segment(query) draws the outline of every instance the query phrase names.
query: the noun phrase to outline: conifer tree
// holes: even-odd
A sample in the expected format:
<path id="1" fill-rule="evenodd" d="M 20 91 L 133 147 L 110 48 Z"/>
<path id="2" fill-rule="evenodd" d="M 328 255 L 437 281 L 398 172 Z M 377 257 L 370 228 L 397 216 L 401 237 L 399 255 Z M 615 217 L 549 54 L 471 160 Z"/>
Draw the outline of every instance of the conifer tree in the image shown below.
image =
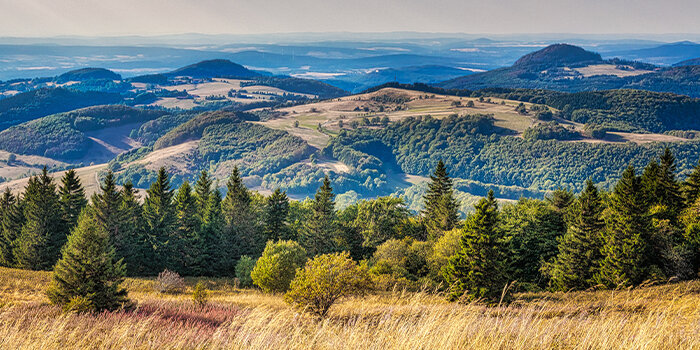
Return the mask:
<path id="1" fill-rule="evenodd" d="M 559 241 L 558 248 L 559 252 L 550 269 L 552 287 L 558 290 L 584 289 L 590 286 L 601 260 L 600 250 L 602 246 L 602 231 L 606 225 L 601 218 L 603 207 L 602 200 L 592 180 L 588 179 L 585 188 L 573 205 L 570 225 L 566 233 Z"/>
<path id="2" fill-rule="evenodd" d="M 15 265 L 15 260 L 13 252 L 13 246 L 20 233 L 23 221 L 19 199 L 13 195 L 9 188 L 6 188 L 0 198 L 0 266 L 11 267 Z"/>
<path id="3" fill-rule="evenodd" d="M 634 167 L 629 166 L 623 173 L 621 178 L 616 185 L 610 199 L 609 208 L 610 212 L 606 219 L 606 229 L 604 233 L 604 244 L 601 251 L 603 257 L 600 268 L 595 277 L 596 281 L 609 287 L 632 285 L 640 283 L 647 277 L 650 248 L 648 244 L 650 240 L 650 219 L 648 213 L 648 208 L 641 185 L 641 180 L 635 174 Z"/>
<path id="4" fill-rule="evenodd" d="M 96 217 L 98 223 L 104 227 L 113 246 L 118 247 L 116 251 L 123 252 L 120 232 L 121 222 L 120 208 L 122 201 L 122 195 L 117 187 L 114 175 L 111 170 L 106 174 L 104 182 L 100 186 L 100 192 L 93 195 L 92 200 L 92 204 L 94 208 L 93 212 Z"/>
<path id="5" fill-rule="evenodd" d="M 80 180 L 77 176 L 75 170 L 71 169 L 64 174 L 61 180 L 61 184 L 59 187 L 60 202 L 63 216 L 67 229 L 71 229 L 76 225 L 78 217 L 83 209 L 87 204 L 87 200 Z"/>
<path id="6" fill-rule="evenodd" d="M 200 248 L 199 236 L 201 224 L 197 214 L 197 205 L 195 196 L 193 196 L 191 187 L 186 180 L 180 187 L 175 198 L 175 206 L 177 221 L 177 228 L 170 240 L 171 256 L 174 260 L 169 269 L 188 275 L 193 275 L 198 268 L 194 266 L 196 260 L 200 253 L 197 248 Z"/>
<path id="7" fill-rule="evenodd" d="M 62 251 L 62 256 L 54 268 L 53 281 L 47 292 L 47 296 L 52 303 L 65 306 L 77 297 L 87 299 L 88 303 L 93 311 L 113 311 L 128 304 L 127 293 L 125 289 L 121 287 L 125 273 L 125 266 L 121 260 L 116 261 L 114 250 L 109 243 L 109 238 L 104 226 L 97 222 L 93 215 L 84 212 L 80 217 L 77 225 Z"/>
<path id="8" fill-rule="evenodd" d="M 660 157 L 659 182 L 659 188 L 658 199 L 659 203 L 665 205 L 668 209 L 669 213 L 667 217 L 671 222 L 672 224 L 676 224 L 678 216 L 683 208 L 683 197 L 680 188 L 680 186 L 676 180 L 675 173 L 676 169 L 675 158 L 672 154 L 669 148 L 665 148 L 664 152 Z"/>
<path id="9" fill-rule="evenodd" d="M 323 180 L 322 184 L 316 193 L 312 205 L 312 210 L 308 218 L 302 234 L 301 241 L 309 256 L 312 256 L 335 252 L 339 249 L 337 239 L 340 232 L 335 209 L 334 194 L 327 174 Z"/>
<path id="10" fill-rule="evenodd" d="M 138 199 L 137 190 L 133 188 L 133 184 L 130 182 L 125 183 L 121 191 L 121 201 L 119 209 L 119 238 L 110 240 L 116 243 L 114 245 L 116 259 L 122 259 L 126 265 L 127 276 L 143 276 L 149 273 L 145 267 L 145 262 L 153 257 L 153 249 L 145 237 L 144 232 L 142 214 L 142 209 Z"/>
<path id="11" fill-rule="evenodd" d="M 217 189 L 212 191 L 213 181 L 206 171 L 202 171 L 196 182 L 194 192 L 196 212 L 196 216 L 199 226 L 196 231 L 196 238 L 193 249 L 198 253 L 193 258 L 191 262 L 192 266 L 192 273 L 199 275 L 212 275 L 218 272 L 219 246 L 219 240 L 225 225 L 221 210 L 221 196 Z"/>
<path id="12" fill-rule="evenodd" d="M 504 275 L 502 243 L 501 241 L 502 235 L 499 228 L 498 207 L 492 190 L 488 192 L 488 196 L 480 200 L 475 206 L 475 212 L 466 221 L 460 242 L 460 247 L 456 255 L 452 256 L 447 264 L 443 269 L 443 275 L 450 288 L 448 299 L 452 301 L 459 300 L 464 297 L 468 300 L 484 299 L 488 302 L 497 302 L 501 296 L 504 287 L 507 281 Z"/>
<path id="13" fill-rule="evenodd" d="M 574 201 L 575 198 L 573 193 L 569 190 L 560 188 L 558 188 L 552 192 L 552 194 L 546 197 L 546 201 L 555 208 L 558 212 L 565 212 L 571 205 Z"/>
<path id="14" fill-rule="evenodd" d="M 428 190 L 424 197 L 424 208 L 422 212 L 429 235 L 433 238 L 441 237 L 442 233 L 452 229 L 459 223 L 459 216 L 458 211 L 459 207 L 455 198 L 452 181 L 448 175 L 446 167 L 441 159 L 438 163 L 433 175 L 430 176 L 431 180 Z"/>
<path id="15" fill-rule="evenodd" d="M 289 211 L 289 200 L 285 192 L 281 191 L 278 187 L 266 200 L 265 209 L 265 218 L 264 222 L 265 228 L 266 240 L 271 240 L 275 241 L 292 239 L 289 233 L 289 229 L 286 222 Z"/>
<path id="16" fill-rule="evenodd" d="M 700 196 L 700 160 L 693 169 L 691 173 L 685 180 L 682 185 L 682 192 L 686 206 L 690 206 L 694 204 Z"/>
<path id="17" fill-rule="evenodd" d="M 61 208 L 55 184 L 49 175 L 46 167 L 44 167 L 42 174 L 31 178 L 25 190 L 23 203 L 25 222 L 14 247 L 14 254 L 18 267 L 35 270 L 48 270 L 55 264 L 60 255 L 60 250 L 67 238 L 67 233 L 61 212 Z"/>
<path id="18" fill-rule="evenodd" d="M 173 201 L 173 194 L 167 172 L 161 167 L 159 170 L 156 181 L 152 183 L 148 191 L 143 207 L 144 228 L 147 235 L 147 238 L 153 247 L 155 255 L 149 265 L 149 269 L 151 273 L 157 273 L 163 270 L 167 265 L 169 258 L 169 241 L 177 223 Z"/>
<path id="19" fill-rule="evenodd" d="M 231 272 L 222 264 L 227 262 L 227 254 L 228 250 L 224 246 L 226 230 L 226 223 L 222 209 L 222 195 L 218 189 L 214 189 L 209 199 L 205 214 L 203 220 L 203 229 L 201 234 L 202 254 L 197 264 L 206 267 L 202 273 L 209 275 L 217 273 L 221 275 Z"/>
<path id="20" fill-rule="evenodd" d="M 227 242 L 225 248 L 229 257 L 226 261 L 227 271 L 234 272 L 236 260 L 242 255 L 255 256 L 259 256 L 264 248 L 265 242 L 259 227 L 250 192 L 242 181 L 238 167 L 234 167 L 232 173 L 227 182 L 227 194 L 223 201 L 222 206 L 227 225 L 226 234 Z"/>

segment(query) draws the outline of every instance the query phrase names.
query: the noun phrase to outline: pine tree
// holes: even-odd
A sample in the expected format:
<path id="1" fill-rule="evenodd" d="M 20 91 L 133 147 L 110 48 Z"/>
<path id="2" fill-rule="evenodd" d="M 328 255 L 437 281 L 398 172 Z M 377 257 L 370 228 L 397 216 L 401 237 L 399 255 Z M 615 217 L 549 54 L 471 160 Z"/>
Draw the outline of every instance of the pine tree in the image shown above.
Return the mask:
<path id="1" fill-rule="evenodd" d="M 686 207 L 688 207 L 694 204 L 700 196 L 700 160 L 689 176 L 685 180 L 682 185 L 682 191 Z"/>
<path id="2" fill-rule="evenodd" d="M 289 200 L 285 192 L 281 191 L 278 187 L 266 200 L 265 211 L 265 221 L 264 219 L 266 239 L 276 241 L 281 240 L 287 240 L 291 239 L 286 221 L 289 213 Z"/>
<path id="3" fill-rule="evenodd" d="M 445 165 L 441 159 L 438 163 L 434 173 L 431 177 L 431 181 L 427 192 L 424 197 L 424 209 L 422 213 L 425 220 L 429 235 L 433 238 L 439 238 L 443 233 L 452 229 L 459 223 L 459 216 L 458 211 L 459 207 L 455 198 L 452 181 L 449 177 Z"/>
<path id="4" fill-rule="evenodd" d="M 222 209 L 222 196 L 219 190 L 215 189 L 209 199 L 203 221 L 203 228 L 201 236 L 202 252 L 204 252 L 200 257 L 198 264 L 200 266 L 206 267 L 202 273 L 209 275 L 217 274 L 222 275 L 229 273 L 228 266 L 224 265 L 228 262 L 228 255 L 223 242 L 225 242 L 226 224 Z"/>
<path id="5" fill-rule="evenodd" d="M 668 208 L 669 214 L 667 218 L 671 221 L 672 224 L 676 224 L 678 216 L 683 208 L 683 197 L 680 188 L 680 186 L 676 180 L 675 175 L 676 167 L 675 162 L 675 158 L 672 154 L 669 148 L 665 148 L 664 152 L 660 157 L 659 192 L 658 196 L 659 203 L 664 205 Z"/>
<path id="6" fill-rule="evenodd" d="M 459 251 L 452 257 L 443 269 L 443 275 L 450 288 L 449 300 L 453 301 L 460 300 L 464 297 L 468 300 L 484 299 L 488 302 L 497 302 L 500 298 L 507 279 L 504 275 L 503 256 L 501 235 L 499 228 L 498 207 L 492 190 L 488 192 L 488 196 L 480 200 L 475 206 L 475 212 L 467 220 L 461 237 Z"/>
<path id="7" fill-rule="evenodd" d="M 121 223 L 120 208 L 122 201 L 122 195 L 117 187 L 114 175 L 111 170 L 106 174 L 104 182 L 100 186 L 100 192 L 92 195 L 92 204 L 94 208 L 93 212 L 96 217 L 97 222 L 102 225 L 108 234 L 111 243 L 117 250 L 120 254 L 126 250 L 121 248 L 124 244 L 120 233 Z"/>
<path id="8" fill-rule="evenodd" d="M 193 249 L 198 253 L 192 257 L 191 265 L 192 273 L 199 275 L 213 275 L 217 273 L 219 269 L 218 262 L 220 257 L 219 244 L 223 228 L 225 226 L 221 210 L 221 196 L 218 190 L 212 190 L 213 182 L 206 171 L 202 171 L 196 182 L 194 192 L 196 211 L 196 216 L 199 226 L 196 231 L 196 240 L 193 244 Z"/>
<path id="9" fill-rule="evenodd" d="M 125 266 L 121 260 L 117 261 L 115 257 L 114 249 L 110 246 L 108 234 L 103 225 L 97 222 L 94 217 L 86 212 L 78 219 L 78 224 L 72 234 L 68 237 L 68 242 L 62 250 L 62 256 L 54 268 L 53 281 L 46 294 L 52 303 L 65 306 L 77 297 L 86 298 L 93 311 L 113 311 L 128 304 L 127 291 L 120 286 L 124 280 Z"/>
<path id="10" fill-rule="evenodd" d="M 49 175 L 46 167 L 44 167 L 42 174 L 31 178 L 25 190 L 24 199 L 24 212 L 25 222 L 14 247 L 14 254 L 18 267 L 35 270 L 49 270 L 56 262 L 60 255 L 60 250 L 67 238 L 67 232 L 63 219 L 58 195 L 52 179 Z"/>
<path id="11" fill-rule="evenodd" d="M 78 217 L 83 209 L 87 204 L 87 200 L 80 180 L 77 176 L 75 170 L 71 169 L 64 174 L 61 180 L 61 185 L 59 189 L 60 200 L 62 213 L 67 229 L 70 230 L 76 225 Z"/>
<path id="12" fill-rule="evenodd" d="M 137 190 L 133 188 L 133 184 L 130 181 L 124 184 L 121 193 L 121 201 L 119 209 L 119 239 L 112 239 L 119 245 L 114 245 L 116 259 L 123 259 L 127 269 L 127 275 L 132 276 L 143 276 L 149 273 L 145 267 L 153 255 L 153 249 L 144 234 L 142 214 L 142 209 L 138 197 Z"/>
<path id="13" fill-rule="evenodd" d="M 170 255 L 169 242 L 170 236 L 176 228 L 177 221 L 173 204 L 173 192 L 171 189 L 168 175 L 164 168 L 160 168 L 157 177 L 156 182 L 152 183 L 148 191 L 143 207 L 144 228 L 147 235 L 148 240 L 153 247 L 155 255 L 149 263 L 149 269 L 150 273 L 157 273 L 163 270 L 169 261 L 169 253 Z"/>
<path id="14" fill-rule="evenodd" d="M 334 195 L 328 176 L 326 175 L 321 186 L 316 193 L 312 205 L 312 212 L 308 218 L 304 229 L 302 233 L 301 242 L 309 255 L 312 256 L 335 252 L 338 250 L 337 238 L 341 232 L 338 223 L 335 208 Z"/>
<path id="15" fill-rule="evenodd" d="M 611 196 L 609 206 L 610 212 L 606 220 L 606 229 L 604 233 L 604 244 L 601 250 L 603 257 L 600 268 L 595 277 L 596 281 L 609 287 L 613 287 L 638 284 L 647 277 L 650 248 L 648 244 L 650 240 L 650 219 L 648 213 L 648 208 L 641 185 L 641 180 L 636 175 L 633 167 L 629 166 L 623 173 Z"/>
<path id="16" fill-rule="evenodd" d="M 15 260 L 13 252 L 13 247 L 22 227 L 23 221 L 19 199 L 12 194 L 9 188 L 7 187 L 0 198 L 0 266 L 11 267 L 15 265 Z"/>
<path id="17" fill-rule="evenodd" d="M 194 265 L 197 258 L 200 254 L 198 251 L 199 246 L 199 231 L 202 226 L 197 214 L 197 204 L 189 182 L 185 181 L 179 189 L 175 198 L 175 206 L 177 221 L 177 227 L 170 239 L 171 256 L 173 260 L 170 269 L 186 275 L 193 275 L 200 272 Z"/>
<path id="18" fill-rule="evenodd" d="M 255 256 L 259 256 L 264 248 L 265 242 L 260 228 L 258 227 L 256 214 L 253 206 L 251 194 L 242 181 L 238 167 L 235 167 L 227 183 L 227 194 L 223 201 L 222 205 L 227 227 L 226 231 L 227 240 L 226 244 L 227 254 L 229 257 L 226 261 L 227 271 L 233 272 L 235 268 L 235 263 L 241 255 Z"/>
<path id="19" fill-rule="evenodd" d="M 546 201 L 555 208 L 558 212 L 565 212 L 571 205 L 574 201 L 574 194 L 570 191 L 566 189 L 558 188 L 552 192 L 552 194 L 546 197 Z"/>
<path id="20" fill-rule="evenodd" d="M 550 268 L 551 282 L 555 289 L 565 291 L 571 289 L 584 289 L 590 286 L 601 260 L 600 250 L 602 246 L 602 238 L 601 233 L 605 226 L 601 216 L 603 207 L 601 198 L 593 182 L 589 179 L 584 190 L 573 204 L 570 225 L 565 235 L 559 240 L 558 255 Z"/>

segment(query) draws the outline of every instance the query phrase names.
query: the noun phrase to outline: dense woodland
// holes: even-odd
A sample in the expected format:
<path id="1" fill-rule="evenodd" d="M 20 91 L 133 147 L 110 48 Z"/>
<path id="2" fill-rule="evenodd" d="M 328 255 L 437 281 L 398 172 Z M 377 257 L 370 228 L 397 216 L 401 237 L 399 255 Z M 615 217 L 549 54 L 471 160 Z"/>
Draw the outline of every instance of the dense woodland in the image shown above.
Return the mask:
<path id="1" fill-rule="evenodd" d="M 140 276 L 156 275 L 165 269 L 189 276 L 237 276 L 243 284 L 251 282 L 268 291 L 287 291 L 296 271 L 310 257 L 345 251 L 367 269 L 373 289 L 432 287 L 447 292 L 450 300 L 503 301 L 503 288 L 510 283 L 513 290 L 612 288 L 696 277 L 700 266 L 700 164 L 684 182 L 677 181 L 675 158 L 667 148 L 640 171 L 631 166 L 616 170 L 623 174 L 610 192 L 598 189 L 589 178 L 578 195 L 564 189 L 555 190 L 543 200 L 523 198 L 514 203 L 498 204 L 492 191 L 475 205 L 475 211 L 460 221 L 452 181 L 443 162 L 438 161 L 420 212 L 409 211 L 400 197 L 383 197 L 362 201 L 337 211 L 329 177 L 324 178 L 313 199 L 293 202 L 279 189 L 267 197 L 245 188 L 238 169 L 234 168 L 222 193 L 204 171 L 193 185 L 186 181 L 177 189 L 172 187 L 165 169 L 161 169 L 142 200 L 130 184 L 119 189 L 111 172 L 106 175 L 100 191 L 88 200 L 74 171 L 67 171 L 59 181 L 45 172 L 32 178 L 21 195 L 6 191 L 0 198 L 2 229 L 0 237 L 0 261 L 1 265 L 36 270 L 57 269 L 58 282 L 71 273 L 71 266 L 90 266 L 76 257 L 93 253 L 100 256 L 108 280 L 119 280 L 123 275 Z M 61 289 L 52 291 L 56 300 L 61 300 Z M 109 293 L 118 297 L 116 288 Z"/>
<path id="2" fill-rule="evenodd" d="M 635 144 L 631 143 L 599 144 L 560 142 L 548 138 L 571 139 L 572 135 L 568 129 L 545 125 L 528 131 L 525 138 L 514 137 L 494 126 L 490 116 L 468 115 L 437 119 L 429 116 L 405 119 L 391 124 L 382 129 L 368 129 L 346 130 L 331 140 L 324 152 L 356 168 L 364 177 L 372 177 L 384 168 L 396 167 L 409 174 L 428 175 L 437 161 L 441 159 L 452 166 L 452 173 L 455 177 L 493 184 L 524 187 L 532 189 L 551 190 L 561 186 L 577 190 L 583 190 L 585 180 L 589 177 L 606 188 L 611 188 L 619 174 L 619 169 L 631 164 L 638 168 L 643 167 L 666 147 L 670 147 L 680 160 L 678 166 L 685 176 L 691 170 L 698 158 L 700 144 L 696 142 Z M 586 162 L 571 162 L 572 158 Z"/>

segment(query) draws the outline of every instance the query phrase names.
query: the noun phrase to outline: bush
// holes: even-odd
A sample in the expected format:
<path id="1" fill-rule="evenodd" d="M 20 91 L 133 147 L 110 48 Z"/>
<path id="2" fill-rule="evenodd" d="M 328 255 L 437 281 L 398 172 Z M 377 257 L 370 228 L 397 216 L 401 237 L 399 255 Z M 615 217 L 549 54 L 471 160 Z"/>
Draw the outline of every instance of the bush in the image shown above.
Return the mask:
<path id="1" fill-rule="evenodd" d="M 348 252 L 321 255 L 306 263 L 304 269 L 299 269 L 291 285 L 290 290 L 285 296 L 285 300 L 298 310 L 308 312 L 320 317 L 324 317 L 332 305 L 340 298 L 362 293 L 371 287 L 371 283 L 366 268 L 360 266 L 351 259 Z"/>
<path id="2" fill-rule="evenodd" d="M 255 266 L 256 262 L 253 258 L 243 255 L 240 259 L 237 264 L 235 270 L 237 278 L 241 287 L 252 287 L 253 283 L 251 273 Z"/>
<path id="3" fill-rule="evenodd" d="M 196 285 L 193 291 L 192 296 L 193 301 L 197 307 L 202 308 L 206 306 L 209 300 L 209 294 L 204 285 L 200 280 Z"/>
<path id="4" fill-rule="evenodd" d="M 266 293 L 283 292 L 287 291 L 297 269 L 303 265 L 306 260 L 306 251 L 296 241 L 285 241 L 281 240 L 277 242 L 269 241 L 266 246 L 261 257 L 257 261 L 251 273 L 252 281 Z"/>
<path id="5" fill-rule="evenodd" d="M 157 292 L 162 293 L 172 294 L 181 293 L 185 288 L 185 283 L 184 279 L 177 273 L 166 269 L 160 273 L 156 279 L 154 284 L 154 288 Z"/>
<path id="6" fill-rule="evenodd" d="M 95 310 L 95 306 L 91 300 L 83 296 L 74 296 L 69 302 L 63 306 L 63 311 L 67 313 L 90 313 Z"/>

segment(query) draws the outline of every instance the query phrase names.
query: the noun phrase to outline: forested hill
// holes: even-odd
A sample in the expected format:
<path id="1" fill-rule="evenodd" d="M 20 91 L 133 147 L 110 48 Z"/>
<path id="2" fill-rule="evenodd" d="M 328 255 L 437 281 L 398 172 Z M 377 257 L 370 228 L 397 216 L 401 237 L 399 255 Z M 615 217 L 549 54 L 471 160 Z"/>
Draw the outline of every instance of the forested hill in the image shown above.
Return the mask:
<path id="1" fill-rule="evenodd" d="M 213 60 L 208 60 L 200 62 L 180 68 L 165 74 L 165 75 L 170 77 L 183 76 L 188 76 L 194 78 L 209 78 L 224 77 L 247 78 L 259 77 L 261 74 L 250 70 L 229 60 L 221 59 L 217 59 Z"/>
<path id="2" fill-rule="evenodd" d="M 88 137 L 87 133 L 134 123 L 141 123 L 155 119 L 165 114 L 163 111 L 143 110 L 125 106 L 115 105 L 106 105 L 79 109 L 74 111 L 52 115 L 14 126 L 0 132 L 0 150 L 27 155 L 36 155 L 65 160 L 76 160 L 81 158 L 90 151 L 93 141 Z M 109 136 L 118 137 L 117 132 L 111 131 Z"/>
<path id="3" fill-rule="evenodd" d="M 67 72 L 56 77 L 56 82 L 61 83 L 72 81 L 100 80 L 102 79 L 107 80 L 121 80 L 122 76 L 107 69 L 101 68 L 84 68 Z"/>
<path id="4" fill-rule="evenodd" d="M 579 123 L 600 125 L 611 130 L 642 132 L 664 132 L 672 130 L 693 130 L 700 129 L 700 99 L 668 93 L 662 93 L 637 90 L 615 90 L 569 93 L 542 90 L 520 89 L 485 89 L 477 92 L 486 96 L 498 97 L 540 104 L 545 104 L 560 110 L 560 117 Z"/>
<path id="5" fill-rule="evenodd" d="M 118 103 L 123 100 L 119 94 L 91 91 L 80 91 L 63 88 L 42 88 L 35 90 L 18 94 L 4 99 L 0 99 L 0 129 L 4 129 L 8 127 L 51 114 L 64 112 L 84 107 L 97 105 Z"/>
<path id="6" fill-rule="evenodd" d="M 480 73 L 472 74 L 439 83 L 435 85 L 447 89 L 461 89 L 476 90 L 495 87 L 514 88 L 546 89 L 569 92 L 631 88 L 635 89 L 682 94 L 694 97 L 700 97 L 700 70 L 693 68 L 670 67 L 664 68 L 640 62 L 615 59 L 602 60 L 598 54 L 571 45 L 557 44 L 524 56 L 511 66 Z"/>
<path id="7" fill-rule="evenodd" d="M 587 51 L 582 48 L 576 46 L 565 44 L 555 44 L 538 51 L 526 55 L 517 60 L 512 67 L 525 68 L 542 68 L 564 66 L 571 65 L 578 66 L 586 64 L 599 63 L 604 62 L 599 54 L 593 52 Z"/>

